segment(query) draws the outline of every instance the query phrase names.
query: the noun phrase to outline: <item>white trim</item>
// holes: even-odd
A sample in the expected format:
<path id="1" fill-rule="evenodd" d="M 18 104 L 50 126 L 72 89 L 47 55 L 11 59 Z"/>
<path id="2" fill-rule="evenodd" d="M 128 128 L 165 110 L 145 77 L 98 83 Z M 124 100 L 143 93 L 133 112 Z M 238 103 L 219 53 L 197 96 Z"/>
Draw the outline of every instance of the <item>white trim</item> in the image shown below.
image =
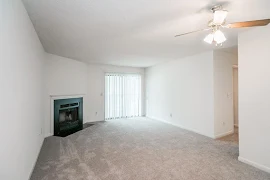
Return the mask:
<path id="1" fill-rule="evenodd" d="M 50 95 L 50 128 L 49 132 L 45 135 L 43 136 L 47 137 L 53 135 L 54 131 L 54 100 L 61 99 L 76 98 L 81 98 L 81 97 L 83 98 L 87 95 L 83 94 L 73 94 L 71 95 Z M 85 107 L 86 106 L 82 107 L 85 108 Z M 83 111 L 85 110 L 84 108 Z"/>
<path id="2" fill-rule="evenodd" d="M 214 139 L 216 139 L 226 136 L 230 135 L 234 133 L 234 130 L 231 130 L 225 133 L 222 133 L 214 136 Z"/>
<path id="3" fill-rule="evenodd" d="M 130 72 L 132 73 L 126 72 L 113 72 L 115 71 L 111 72 L 108 71 L 104 72 L 106 77 L 106 75 L 113 75 L 111 74 L 120 75 L 137 75 L 142 76 L 143 74 L 139 72 Z"/>
<path id="4" fill-rule="evenodd" d="M 31 180 L 30 179 L 32 175 L 37 162 L 39 156 L 44 142 L 44 136 L 43 138 L 40 145 L 39 152 L 36 158 L 35 163 L 34 162 L 30 175 L 29 173 L 29 178 L 27 179 Z"/>
<path id="5" fill-rule="evenodd" d="M 270 173 L 270 167 L 267 167 L 263 165 L 257 163 L 249 160 L 242 157 L 238 156 L 238 159 L 239 161 L 252 166 L 266 172 Z"/>
<path id="6" fill-rule="evenodd" d="M 50 95 L 51 98 L 56 99 L 61 99 L 76 98 L 83 97 L 87 94 L 72 94 L 68 95 Z"/>
<path id="7" fill-rule="evenodd" d="M 104 120 L 94 120 L 92 121 L 85 121 L 84 124 L 87 123 L 99 122 L 106 121 Z"/>
<path id="8" fill-rule="evenodd" d="M 44 138 L 46 138 L 54 135 L 52 133 L 48 133 L 44 135 Z"/>
<path id="9" fill-rule="evenodd" d="M 210 136 L 206 134 L 200 132 L 189 128 L 184 127 L 184 126 L 177 124 L 167 121 L 152 117 L 146 116 L 146 117 L 150 119 L 155 120 L 168 124 L 178 127 L 182 129 L 183 129 L 196 133 L 207 137 L 214 138 L 216 138 L 214 136 Z"/>

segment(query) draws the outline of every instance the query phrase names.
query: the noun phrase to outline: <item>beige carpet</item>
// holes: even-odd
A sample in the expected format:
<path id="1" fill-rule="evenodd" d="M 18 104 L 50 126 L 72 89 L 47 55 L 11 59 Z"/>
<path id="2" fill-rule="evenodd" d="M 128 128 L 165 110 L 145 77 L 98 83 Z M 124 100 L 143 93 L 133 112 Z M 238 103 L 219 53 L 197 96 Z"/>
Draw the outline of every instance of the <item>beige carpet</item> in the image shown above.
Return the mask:
<path id="1" fill-rule="evenodd" d="M 56 137 L 50 137 L 45 139 L 42 149 L 32 176 L 30 180 L 171 180 L 169 179 L 178 180 L 270 180 L 270 174 L 264 172 L 240 162 L 237 160 L 238 154 L 238 147 L 237 143 L 226 141 L 215 140 L 160 122 L 143 118 L 138 118 L 134 119 L 125 119 L 98 123 L 88 128 L 64 138 Z"/>

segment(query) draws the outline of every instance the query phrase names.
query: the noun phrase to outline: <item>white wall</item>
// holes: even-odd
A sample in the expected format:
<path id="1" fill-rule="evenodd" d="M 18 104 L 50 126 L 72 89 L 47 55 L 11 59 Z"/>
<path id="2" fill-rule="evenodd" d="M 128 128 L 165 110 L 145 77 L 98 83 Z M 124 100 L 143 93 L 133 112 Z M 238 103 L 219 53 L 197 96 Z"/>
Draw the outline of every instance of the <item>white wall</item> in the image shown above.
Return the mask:
<path id="1" fill-rule="evenodd" d="M 165 63 L 152 67 L 146 69 L 146 100 L 147 116 L 151 118 L 164 121 L 201 134 L 214 138 L 218 138 L 233 133 L 234 128 L 233 123 L 233 77 L 232 67 L 233 63 L 237 62 L 237 55 L 224 51 L 222 49 L 204 53 Z"/>
<path id="2" fill-rule="evenodd" d="M 221 137 L 228 134 L 233 133 L 234 129 L 233 105 L 233 70 L 232 66 L 235 61 L 237 60 L 237 56 L 233 54 L 226 52 L 221 51 L 223 50 L 215 50 L 214 53 L 214 89 L 214 106 L 215 128 L 215 136 L 216 138 Z"/>
<path id="3" fill-rule="evenodd" d="M 239 159 L 240 160 L 258 167 L 270 173 L 270 79 L 269 81 L 270 73 L 270 25 L 266 27 L 258 27 L 246 32 L 241 33 L 238 40 L 239 44 L 239 70 L 239 136 L 240 140 L 239 148 L 240 152 Z"/>
<path id="4" fill-rule="evenodd" d="M 0 151 L 0 179 L 7 180 L 28 180 L 34 166 L 43 141 L 43 135 L 40 133 L 43 126 L 43 110 L 42 106 L 43 100 L 43 63 L 44 51 L 37 36 L 35 31 L 24 7 L 20 0 L 0 0 L 1 23 L 0 28 L 1 39 L 0 66 L 0 85 L 1 103 L 0 107 L 1 113 L 0 140 L 1 144 Z"/>
<path id="5" fill-rule="evenodd" d="M 61 96 L 84 95 L 84 122 L 100 121 L 104 120 L 104 100 L 105 78 L 105 73 L 108 72 L 133 73 L 139 73 L 142 75 L 142 79 L 144 79 L 144 69 L 142 68 L 122 67 L 118 66 L 102 65 L 88 64 L 71 59 L 58 56 L 50 54 L 46 54 L 45 66 L 46 68 L 46 97 L 45 102 L 46 106 L 45 119 L 45 128 L 46 136 L 52 135 L 53 131 L 53 125 L 51 116 L 51 96 Z"/>
<path id="6" fill-rule="evenodd" d="M 165 63 L 160 64 L 153 67 L 147 68 L 145 73 L 146 79 L 146 101 L 147 111 L 146 115 L 151 118 L 168 122 L 210 137 L 214 137 L 214 95 L 213 62 L 213 51 L 204 53 Z"/>

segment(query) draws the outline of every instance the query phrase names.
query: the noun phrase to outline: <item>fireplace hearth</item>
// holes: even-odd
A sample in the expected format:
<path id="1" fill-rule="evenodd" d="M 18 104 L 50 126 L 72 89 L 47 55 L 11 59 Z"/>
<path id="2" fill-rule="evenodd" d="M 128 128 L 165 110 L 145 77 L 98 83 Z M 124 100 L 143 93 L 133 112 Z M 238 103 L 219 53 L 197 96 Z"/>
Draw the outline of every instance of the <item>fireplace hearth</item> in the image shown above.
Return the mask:
<path id="1" fill-rule="evenodd" d="M 71 134 L 83 129 L 83 98 L 70 98 L 68 99 L 60 99 L 54 100 L 54 136 L 59 136 L 64 137 Z"/>

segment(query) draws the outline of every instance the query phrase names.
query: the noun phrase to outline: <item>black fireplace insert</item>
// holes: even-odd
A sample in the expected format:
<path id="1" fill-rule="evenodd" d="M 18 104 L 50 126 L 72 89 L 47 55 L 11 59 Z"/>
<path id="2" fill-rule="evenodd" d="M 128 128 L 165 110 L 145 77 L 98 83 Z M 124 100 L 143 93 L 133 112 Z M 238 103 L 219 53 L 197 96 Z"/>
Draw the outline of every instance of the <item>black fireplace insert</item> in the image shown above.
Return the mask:
<path id="1" fill-rule="evenodd" d="M 64 137 L 71 134 L 83 129 L 83 98 L 71 98 L 69 99 L 62 99 L 54 100 L 54 136 L 59 136 Z"/>

